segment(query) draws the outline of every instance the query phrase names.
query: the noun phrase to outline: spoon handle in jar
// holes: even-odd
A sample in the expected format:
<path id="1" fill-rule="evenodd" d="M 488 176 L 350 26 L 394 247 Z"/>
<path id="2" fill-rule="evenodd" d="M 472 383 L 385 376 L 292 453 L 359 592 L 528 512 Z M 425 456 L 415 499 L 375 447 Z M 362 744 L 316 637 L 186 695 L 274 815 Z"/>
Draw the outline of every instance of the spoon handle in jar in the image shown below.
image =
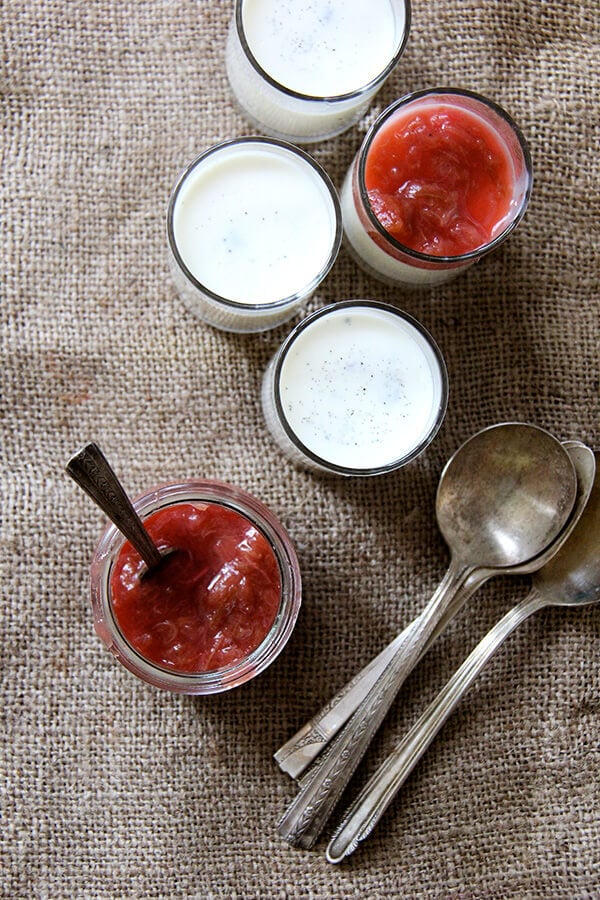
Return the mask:
<path id="1" fill-rule="evenodd" d="M 527 597 L 505 615 L 488 633 L 471 653 L 411 729 L 375 773 L 345 813 L 328 846 L 326 855 L 329 862 L 337 863 L 354 851 L 360 842 L 366 839 L 387 809 L 405 780 L 482 669 L 510 633 L 532 614 L 548 603 L 533 589 Z"/>
<path id="2" fill-rule="evenodd" d="M 406 639 L 369 692 L 345 727 L 332 742 L 284 815 L 278 826 L 279 834 L 293 845 L 308 849 L 314 844 L 391 705 L 400 687 L 415 665 L 447 606 L 462 589 L 473 570 L 452 560 L 448 571 L 423 612 L 413 625 Z"/>
<path id="3" fill-rule="evenodd" d="M 144 527 L 130 500 L 117 477 L 97 444 L 91 441 L 75 454 L 66 465 L 66 471 L 103 511 L 137 550 L 149 569 L 157 565 L 161 560 L 161 554 Z"/>

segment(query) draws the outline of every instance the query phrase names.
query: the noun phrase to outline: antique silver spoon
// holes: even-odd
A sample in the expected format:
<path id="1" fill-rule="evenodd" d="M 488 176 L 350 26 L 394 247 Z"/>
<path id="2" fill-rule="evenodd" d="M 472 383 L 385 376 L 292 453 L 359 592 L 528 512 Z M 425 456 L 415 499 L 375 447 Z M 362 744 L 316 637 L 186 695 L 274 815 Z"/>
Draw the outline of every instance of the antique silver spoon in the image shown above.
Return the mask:
<path id="1" fill-rule="evenodd" d="M 537 426 L 521 423 L 502 423 L 479 432 L 459 448 L 443 470 L 436 498 L 436 513 L 439 527 L 451 552 L 450 566 L 440 585 L 387 666 L 343 730 L 329 746 L 279 823 L 278 832 L 293 845 L 309 848 L 315 842 L 405 679 L 418 661 L 449 606 L 460 607 L 466 589 L 470 593 L 495 573 L 502 573 L 539 555 L 561 532 L 575 504 L 577 479 L 569 454 L 556 438 Z"/>
<path id="2" fill-rule="evenodd" d="M 352 852 L 369 835 L 420 758 L 487 662 L 509 635 L 533 613 L 548 606 L 580 606 L 600 601 L 600 473 L 597 469 L 592 491 L 584 511 L 570 537 L 550 561 L 533 576 L 533 587 L 529 595 L 505 615 L 480 642 L 397 747 L 388 757 L 349 808 L 327 848 L 327 859 L 335 864 Z"/>
<path id="3" fill-rule="evenodd" d="M 281 769 L 302 783 L 307 779 L 301 776 L 313 761 L 325 748 L 356 710 L 407 636 L 414 623 L 414 619 L 404 630 L 342 688 L 330 701 L 281 747 L 273 754 Z M 593 485 L 596 466 L 593 451 L 579 441 L 564 441 L 563 445 L 572 459 L 577 479 L 577 497 L 573 511 L 567 523 L 554 541 L 539 555 L 521 565 L 504 570 L 502 574 L 521 575 L 530 574 L 545 564 L 567 539 L 582 513 Z M 452 604 L 448 608 L 423 651 L 423 656 L 441 634 L 449 622 L 458 611 L 459 607 Z M 479 586 L 476 579 L 471 579 L 458 601 L 462 605 Z"/>
<path id="4" fill-rule="evenodd" d="M 174 552 L 174 548 L 158 548 L 148 533 L 119 480 L 100 449 L 96 443 L 90 441 L 67 462 L 66 471 L 103 511 L 135 548 L 145 563 L 145 567 L 141 572 L 142 578 L 155 571 L 162 562 Z"/>

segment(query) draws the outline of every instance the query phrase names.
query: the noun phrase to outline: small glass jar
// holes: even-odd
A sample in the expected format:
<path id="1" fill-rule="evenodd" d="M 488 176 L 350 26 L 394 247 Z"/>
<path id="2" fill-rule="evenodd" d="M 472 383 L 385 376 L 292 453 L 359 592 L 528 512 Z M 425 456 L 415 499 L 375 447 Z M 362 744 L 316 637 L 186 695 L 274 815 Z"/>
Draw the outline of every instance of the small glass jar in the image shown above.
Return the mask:
<path id="1" fill-rule="evenodd" d="M 332 137 L 348 129 L 364 115 L 375 95 L 398 63 L 408 40 L 411 13 L 409 0 L 372 0 L 368 5 L 362 0 L 326 0 L 299 4 L 293 0 L 236 0 L 226 51 L 226 68 L 232 91 L 248 119 L 265 133 L 299 143 L 309 143 Z"/>
<path id="2" fill-rule="evenodd" d="M 441 352 L 432 337 L 418 321 L 393 306 L 375 301 L 355 300 L 332 304 L 308 316 L 293 329 L 271 361 L 264 375 L 262 387 L 262 405 L 267 426 L 276 442 L 289 459 L 301 467 L 335 475 L 370 476 L 388 473 L 405 465 L 422 453 L 435 437 L 444 419 L 448 400 L 448 375 Z"/>
<path id="3" fill-rule="evenodd" d="M 167 213 L 167 229 L 172 277 L 179 294 L 191 313 L 221 330 L 241 333 L 265 331 L 289 320 L 328 274 L 338 254 L 342 236 L 341 213 L 336 189 L 322 167 L 302 150 L 284 142 L 266 138 L 250 137 L 221 142 L 200 155 L 181 173 L 172 192 Z"/>
<path id="4" fill-rule="evenodd" d="M 281 579 L 281 597 L 278 611 L 269 632 L 258 647 L 238 662 L 218 669 L 199 672 L 182 672 L 163 667 L 145 658 L 128 642 L 119 625 L 112 604 L 110 587 L 111 573 L 124 543 L 123 536 L 113 523 L 107 526 L 97 546 L 91 566 L 91 598 L 95 630 L 106 646 L 124 666 L 142 680 L 156 687 L 175 692 L 200 695 L 223 692 L 249 681 L 265 670 L 283 650 L 293 630 L 301 604 L 301 577 L 297 557 L 290 538 L 277 518 L 257 499 L 236 487 L 219 481 L 192 479 L 187 481 L 159 486 L 138 497 L 133 504 L 142 520 L 157 511 L 179 504 L 215 504 L 243 515 L 265 538 L 277 561 Z"/>
<path id="5" fill-rule="evenodd" d="M 412 93 L 390 105 L 371 126 L 345 178 L 340 197 L 342 210 L 345 245 L 357 263 L 370 274 L 390 284 L 425 287 L 447 282 L 499 246 L 516 228 L 527 208 L 532 186 L 532 163 L 527 143 L 515 123 L 503 109 L 493 102 L 473 92 L 449 88 L 439 88 Z M 409 120 L 422 114 L 432 116 L 439 108 L 469 118 L 494 145 L 510 180 L 511 196 L 507 210 L 494 226 L 490 236 L 470 250 L 454 255 L 440 255 L 415 249 L 396 239 L 390 231 L 396 211 L 391 208 L 382 210 L 387 229 L 373 209 L 376 194 L 369 192 L 367 170 L 371 155 L 395 128 L 399 134 Z M 410 146 L 411 136 L 405 132 L 402 143 L 393 148 L 398 156 L 402 147 L 402 162 L 411 158 L 416 159 L 414 184 L 403 183 L 400 190 L 409 192 L 399 207 L 398 218 L 413 216 L 415 207 L 407 204 L 419 204 L 421 195 L 426 197 L 425 203 L 432 203 L 430 196 L 437 186 L 421 178 L 417 169 L 422 157 L 416 155 L 416 145 Z M 453 141 L 459 140 L 449 128 L 444 137 L 449 152 L 447 162 L 438 146 L 427 151 L 441 156 L 439 170 L 464 172 L 464 167 L 452 161 Z M 396 165 L 388 145 L 389 167 L 385 168 L 380 157 L 377 162 L 379 177 L 384 169 L 386 177 L 394 174 Z M 443 204 L 453 193 L 440 185 Z M 436 199 L 427 215 L 437 216 Z M 440 221 L 451 215 L 450 209 Z M 392 203 L 398 202 L 396 196 L 392 195 Z"/>

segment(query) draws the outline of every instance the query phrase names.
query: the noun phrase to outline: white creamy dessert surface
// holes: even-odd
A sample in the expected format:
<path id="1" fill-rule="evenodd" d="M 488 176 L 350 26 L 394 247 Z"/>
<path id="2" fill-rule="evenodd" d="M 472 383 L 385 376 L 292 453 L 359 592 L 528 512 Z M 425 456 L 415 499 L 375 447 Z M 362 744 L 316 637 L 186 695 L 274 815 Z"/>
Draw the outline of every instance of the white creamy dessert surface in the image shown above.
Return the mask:
<path id="1" fill-rule="evenodd" d="M 173 209 L 173 234 L 181 259 L 186 267 L 202 286 L 223 298 L 246 304 L 273 303 L 303 292 L 322 271 L 329 261 L 336 236 L 336 216 L 333 201 L 326 184 L 310 163 L 288 150 L 273 144 L 251 142 L 231 144 L 209 154 L 196 165 L 181 184 Z"/>
<path id="2" fill-rule="evenodd" d="M 374 307 L 358 307 L 353 309 L 341 308 L 317 318 L 297 335 L 282 364 L 279 388 L 282 407 L 287 423 L 305 447 L 321 458 L 338 466 L 366 469 L 390 465 L 409 454 L 427 437 L 437 420 L 443 391 L 442 378 L 436 355 L 422 333 L 409 322 L 393 313 Z"/>
<path id="3" fill-rule="evenodd" d="M 363 0 L 313 0 L 299 3 L 282 0 L 247 0 L 243 5 L 243 25 L 249 47 L 256 60 L 266 73 L 282 85 L 300 93 L 317 97 L 337 96 L 358 90 L 368 84 L 384 70 L 394 55 L 398 43 L 397 34 L 404 26 L 404 20 L 398 29 L 391 0 L 372 0 L 366 5 Z"/>

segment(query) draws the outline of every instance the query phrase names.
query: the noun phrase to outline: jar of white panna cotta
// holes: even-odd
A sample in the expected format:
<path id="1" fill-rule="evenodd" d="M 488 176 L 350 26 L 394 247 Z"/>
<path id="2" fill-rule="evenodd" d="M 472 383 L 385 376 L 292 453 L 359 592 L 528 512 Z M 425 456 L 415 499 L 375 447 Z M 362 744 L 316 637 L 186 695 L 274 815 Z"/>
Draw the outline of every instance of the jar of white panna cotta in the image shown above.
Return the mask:
<path id="1" fill-rule="evenodd" d="M 390 305 L 373 301 L 356 300 L 339 303 L 318 310 L 298 324 L 288 336 L 269 364 L 262 384 L 262 404 L 266 423 L 277 444 L 290 459 L 301 467 L 337 475 L 368 476 L 387 473 L 405 465 L 422 453 L 434 438 L 442 424 L 448 402 L 448 375 L 442 355 L 436 343 L 424 327 L 409 315 Z"/>
<path id="2" fill-rule="evenodd" d="M 249 120 L 265 133 L 299 143 L 308 143 L 332 137 L 348 129 L 365 114 L 373 98 L 397 64 L 405 48 L 410 28 L 410 0 L 313 0 L 309 2 L 294 0 L 237 0 L 226 47 L 226 68 L 232 91 Z"/>
<path id="3" fill-rule="evenodd" d="M 196 316 L 221 329 L 236 332 L 256 332 L 272 328 L 291 318 L 329 272 L 337 256 L 341 240 L 341 214 L 337 194 L 327 174 L 315 160 L 297 147 L 270 138 L 248 137 L 218 143 L 199 156 L 182 172 L 171 194 L 167 216 L 167 228 L 172 276 L 182 300 Z"/>

